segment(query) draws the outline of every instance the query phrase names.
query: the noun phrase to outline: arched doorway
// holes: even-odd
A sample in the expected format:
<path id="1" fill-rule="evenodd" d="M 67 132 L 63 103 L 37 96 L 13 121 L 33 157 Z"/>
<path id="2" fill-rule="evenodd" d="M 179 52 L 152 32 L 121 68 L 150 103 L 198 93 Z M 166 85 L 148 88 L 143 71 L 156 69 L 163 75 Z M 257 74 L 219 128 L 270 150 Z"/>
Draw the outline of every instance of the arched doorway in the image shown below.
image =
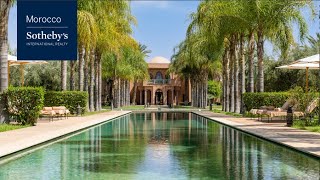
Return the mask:
<path id="1" fill-rule="evenodd" d="M 163 94 L 162 90 L 158 89 L 155 93 L 155 104 L 158 105 L 163 105 Z"/>

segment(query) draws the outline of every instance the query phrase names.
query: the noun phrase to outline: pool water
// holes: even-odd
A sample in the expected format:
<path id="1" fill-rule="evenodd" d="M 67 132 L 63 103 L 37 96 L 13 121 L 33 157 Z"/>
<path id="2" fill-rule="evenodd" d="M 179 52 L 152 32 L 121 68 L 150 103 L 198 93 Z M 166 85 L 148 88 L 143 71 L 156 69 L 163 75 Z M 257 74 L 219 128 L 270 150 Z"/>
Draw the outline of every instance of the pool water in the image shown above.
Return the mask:
<path id="1" fill-rule="evenodd" d="M 0 179 L 79 179 L 173 179 L 313 179 L 320 180 L 320 161 L 287 148 L 257 138 L 191 113 L 133 113 L 87 130 L 73 136 L 66 138 L 11 161 L 0 164 Z"/>

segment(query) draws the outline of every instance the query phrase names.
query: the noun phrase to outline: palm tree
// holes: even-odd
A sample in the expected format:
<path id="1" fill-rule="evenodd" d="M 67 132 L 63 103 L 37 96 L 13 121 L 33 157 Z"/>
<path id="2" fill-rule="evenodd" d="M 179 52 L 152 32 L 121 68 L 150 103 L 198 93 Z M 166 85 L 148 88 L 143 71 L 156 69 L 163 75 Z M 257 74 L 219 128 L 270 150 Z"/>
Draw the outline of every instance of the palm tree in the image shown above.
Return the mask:
<path id="1" fill-rule="evenodd" d="M 250 92 L 254 92 L 254 56 L 255 42 L 253 29 L 249 31 L 249 35 L 248 52 L 248 65 L 249 63 L 248 71 L 249 75 L 248 76 L 249 81 L 248 86 L 248 91 Z"/>
<path id="2" fill-rule="evenodd" d="M 70 89 L 71 91 L 75 90 L 75 68 L 76 62 L 74 61 L 70 61 Z"/>
<path id="3" fill-rule="evenodd" d="M 1 12 L 0 19 L 0 66 L 1 64 L 0 73 L 0 92 L 4 91 L 8 86 L 8 64 L 7 60 L 8 60 L 7 56 L 8 52 L 8 24 L 9 12 L 10 8 L 13 4 L 16 1 L 12 0 L 1 0 L 0 3 L 0 14 Z"/>
<path id="4" fill-rule="evenodd" d="M 0 92 L 2 92 L 8 88 L 8 59 L 7 55 L 8 53 L 8 19 L 10 7 L 12 6 L 15 1 L 13 0 L 1 0 L 0 3 L 0 68 Z M 4 112 L 3 110 L 2 103 L 0 106 L 0 122 L 2 122 L 6 121 L 8 117 L 7 116 Z"/>
<path id="5" fill-rule="evenodd" d="M 94 48 L 96 44 L 95 44 L 97 37 L 97 27 L 95 19 L 93 15 L 89 12 L 85 10 L 79 9 L 78 12 L 78 54 L 79 62 L 78 71 L 79 75 L 78 84 L 78 89 L 81 91 L 85 90 L 84 89 L 84 66 L 85 62 L 84 62 L 86 54 L 86 53 L 90 52 L 92 48 Z M 83 2 L 84 1 L 78 1 L 79 6 L 81 9 L 81 7 L 85 9 L 86 7 Z"/>
<path id="6" fill-rule="evenodd" d="M 61 61 L 61 90 L 63 91 L 67 90 L 67 61 Z"/>
<path id="7" fill-rule="evenodd" d="M 267 37 L 281 52 L 284 57 L 288 49 L 293 42 L 291 26 L 293 22 L 297 22 L 300 27 L 300 36 L 303 37 L 306 31 L 306 25 L 304 20 L 299 11 L 299 8 L 303 7 L 309 3 L 305 1 L 301 2 L 289 0 L 279 2 L 274 0 L 268 1 L 252 0 L 228 1 L 205 1 L 200 3 L 196 12 L 191 15 L 192 20 L 188 29 L 186 39 L 190 39 L 191 35 L 198 34 L 198 42 L 195 41 L 196 46 L 202 45 L 199 56 L 195 56 L 198 50 L 194 47 L 189 50 L 190 56 L 182 55 L 188 53 L 179 53 L 175 55 L 185 61 L 192 58 L 194 62 L 201 59 L 201 55 L 205 55 L 209 59 L 216 59 L 209 56 L 216 53 L 216 57 L 223 57 L 223 64 L 225 67 L 223 71 L 224 86 L 224 91 L 223 108 L 230 111 L 239 113 L 242 109 L 242 95 L 245 91 L 245 84 L 244 41 L 248 41 L 249 77 L 249 91 L 254 91 L 253 72 L 253 66 L 255 35 L 257 34 L 258 77 L 258 91 L 263 91 L 263 50 L 264 41 Z M 195 92 L 203 91 L 203 88 L 197 84 L 194 84 Z M 198 102 L 198 97 L 193 103 L 197 104 Z M 205 37 L 202 41 L 200 37 Z M 197 95 L 192 96 L 197 98 Z M 199 100 L 202 101 L 202 96 Z M 190 65 L 188 61 L 186 64 Z"/>
<path id="8" fill-rule="evenodd" d="M 300 38 L 303 39 L 307 31 L 307 25 L 302 15 L 300 10 L 302 7 L 309 6 L 313 11 L 313 5 L 311 1 L 294 1 L 290 0 L 278 1 L 265 1 L 251 0 L 256 2 L 248 4 L 251 6 L 250 10 L 252 10 L 254 16 L 254 20 L 256 24 L 255 28 L 257 36 L 257 46 L 258 68 L 258 92 L 264 92 L 264 70 L 263 65 L 264 47 L 264 43 L 266 37 L 273 42 L 281 51 L 282 56 L 286 56 L 290 46 L 293 42 L 292 27 L 293 23 L 297 23 L 299 26 Z"/>

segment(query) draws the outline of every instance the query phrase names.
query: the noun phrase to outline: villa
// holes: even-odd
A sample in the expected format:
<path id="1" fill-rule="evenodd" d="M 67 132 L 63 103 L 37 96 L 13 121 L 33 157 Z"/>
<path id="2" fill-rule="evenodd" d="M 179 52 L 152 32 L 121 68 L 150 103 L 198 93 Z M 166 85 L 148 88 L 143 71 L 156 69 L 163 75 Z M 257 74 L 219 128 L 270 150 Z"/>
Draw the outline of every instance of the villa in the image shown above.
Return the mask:
<path id="1" fill-rule="evenodd" d="M 138 83 L 137 87 L 136 102 L 135 104 L 140 105 L 171 105 L 169 104 L 178 105 L 183 103 L 187 103 L 191 101 L 191 85 L 190 81 L 180 77 L 175 74 L 168 72 L 170 62 L 167 58 L 157 56 L 152 59 L 148 64 L 148 72 L 150 76 L 149 80 L 147 80 Z M 130 85 L 130 95 L 132 98 L 134 91 L 134 87 L 132 82 Z"/>

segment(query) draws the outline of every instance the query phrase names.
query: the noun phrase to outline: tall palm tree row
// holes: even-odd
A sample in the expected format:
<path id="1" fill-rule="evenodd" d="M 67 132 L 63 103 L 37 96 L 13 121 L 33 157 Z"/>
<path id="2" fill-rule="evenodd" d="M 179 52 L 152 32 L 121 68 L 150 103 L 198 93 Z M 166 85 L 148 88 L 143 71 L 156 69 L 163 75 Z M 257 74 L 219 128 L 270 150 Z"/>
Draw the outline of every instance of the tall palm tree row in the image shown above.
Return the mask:
<path id="1" fill-rule="evenodd" d="M 216 61 L 217 57 L 213 54 L 209 53 L 216 44 L 210 44 L 210 40 L 207 36 L 203 36 L 202 32 L 190 32 L 187 38 L 177 46 L 174 50 L 175 53 L 172 57 L 172 62 L 168 70 L 184 78 L 188 81 L 188 77 L 190 78 L 191 86 L 191 101 L 193 107 L 206 108 L 207 104 L 207 83 L 209 77 L 214 76 L 213 67 L 219 67 L 220 62 Z"/>
<path id="2" fill-rule="evenodd" d="M 129 58 L 124 56 L 123 47 L 126 47 L 135 49 L 138 47 L 137 43 L 131 36 L 132 30 L 131 25 L 136 23 L 134 18 L 131 14 L 129 2 L 121 0 L 109 1 L 101 1 L 79 0 L 78 3 L 78 59 L 78 90 L 83 91 L 88 91 L 89 93 L 88 107 L 90 111 L 101 110 L 102 98 L 102 81 L 103 77 L 110 77 L 105 74 L 112 74 L 113 90 L 114 103 L 115 107 L 122 106 L 130 104 L 130 83 L 132 70 L 126 69 L 128 67 L 125 60 Z M 104 65 L 114 63 L 114 66 L 105 68 Z M 104 72 L 107 68 L 111 72 Z M 138 74 L 145 72 L 139 71 Z"/>
<path id="3" fill-rule="evenodd" d="M 146 61 L 144 59 L 146 52 L 142 51 L 141 46 L 131 47 L 121 47 L 121 54 L 117 56 L 113 53 L 104 53 L 102 57 L 103 63 L 103 67 L 104 77 L 110 79 L 112 84 L 111 87 L 111 102 L 114 108 L 130 105 L 130 102 L 134 103 L 135 101 L 134 99 L 130 100 L 130 82 L 134 82 L 133 95 L 136 93 L 136 83 L 140 82 L 148 77 L 148 69 Z"/>
<path id="4" fill-rule="evenodd" d="M 77 14 L 78 18 L 78 61 L 70 61 L 69 66 L 65 61 L 61 61 L 61 90 L 66 90 L 67 78 L 69 77 L 70 90 L 89 91 L 89 96 L 88 107 L 90 111 L 101 110 L 102 92 L 102 80 L 103 74 L 107 74 L 110 72 L 103 72 L 102 64 L 107 63 L 113 59 L 106 59 L 104 54 L 112 54 L 118 62 L 119 66 L 113 71 L 119 71 L 116 81 L 122 94 L 121 105 L 130 105 L 129 80 L 146 78 L 147 70 L 143 55 L 134 53 L 129 54 L 133 57 L 124 56 L 124 47 L 138 52 L 138 43 L 131 37 L 132 31 L 131 25 L 137 23 L 131 13 L 130 7 L 128 1 L 121 0 L 107 1 L 78 0 L 78 10 Z M 0 55 L 0 62 L 1 66 L 0 73 L 0 91 L 4 90 L 8 87 L 7 70 L 7 38 L 9 9 L 16 0 L 1 0 L 0 3 Z M 136 67 L 138 71 L 122 70 L 121 67 L 128 68 L 126 63 Z M 131 62 L 127 59 L 135 59 L 136 61 Z M 70 75 L 65 74 L 68 70 Z M 120 99 L 120 92 L 117 98 Z"/>
<path id="5" fill-rule="evenodd" d="M 183 64 L 182 69 L 175 68 L 175 71 L 180 71 L 184 73 L 188 68 L 194 71 L 192 75 L 202 75 L 202 68 L 198 69 L 194 68 L 194 63 L 199 64 L 203 56 L 207 57 L 208 62 L 221 61 L 223 66 L 222 74 L 223 86 L 223 110 L 233 112 L 239 113 L 243 110 L 242 95 L 245 91 L 246 84 L 245 79 L 249 80 L 247 88 L 251 92 L 255 91 L 264 92 L 264 74 L 263 70 L 264 42 L 267 40 L 271 42 L 276 49 L 280 50 L 282 56 L 286 56 L 290 47 L 294 42 L 292 30 L 294 23 L 298 24 L 300 35 L 300 39 L 303 40 L 307 31 L 307 26 L 305 20 L 301 14 L 301 8 L 307 6 L 313 11 L 314 8 L 312 2 L 308 0 L 303 1 L 287 0 L 281 1 L 271 0 L 267 1 L 259 0 L 232 0 L 228 1 L 220 0 L 216 1 L 204 1 L 200 3 L 196 12 L 191 14 L 191 22 L 188 29 L 184 47 L 192 46 L 189 40 L 196 35 L 197 37 L 193 46 L 197 46 L 202 48 L 180 48 L 176 54 L 175 61 L 181 61 L 172 63 L 177 66 Z M 255 42 L 258 62 L 258 73 L 256 89 L 253 82 L 254 70 L 254 62 Z M 203 90 L 196 84 L 191 85 L 199 95 Z M 245 71 L 245 64 L 249 64 L 248 75 L 247 79 Z M 193 103 L 197 105 L 197 95 L 192 96 L 196 98 Z M 200 79 L 206 79 L 205 75 Z M 247 63 L 244 62 L 247 58 Z M 212 68 L 219 69 L 217 67 Z"/>

